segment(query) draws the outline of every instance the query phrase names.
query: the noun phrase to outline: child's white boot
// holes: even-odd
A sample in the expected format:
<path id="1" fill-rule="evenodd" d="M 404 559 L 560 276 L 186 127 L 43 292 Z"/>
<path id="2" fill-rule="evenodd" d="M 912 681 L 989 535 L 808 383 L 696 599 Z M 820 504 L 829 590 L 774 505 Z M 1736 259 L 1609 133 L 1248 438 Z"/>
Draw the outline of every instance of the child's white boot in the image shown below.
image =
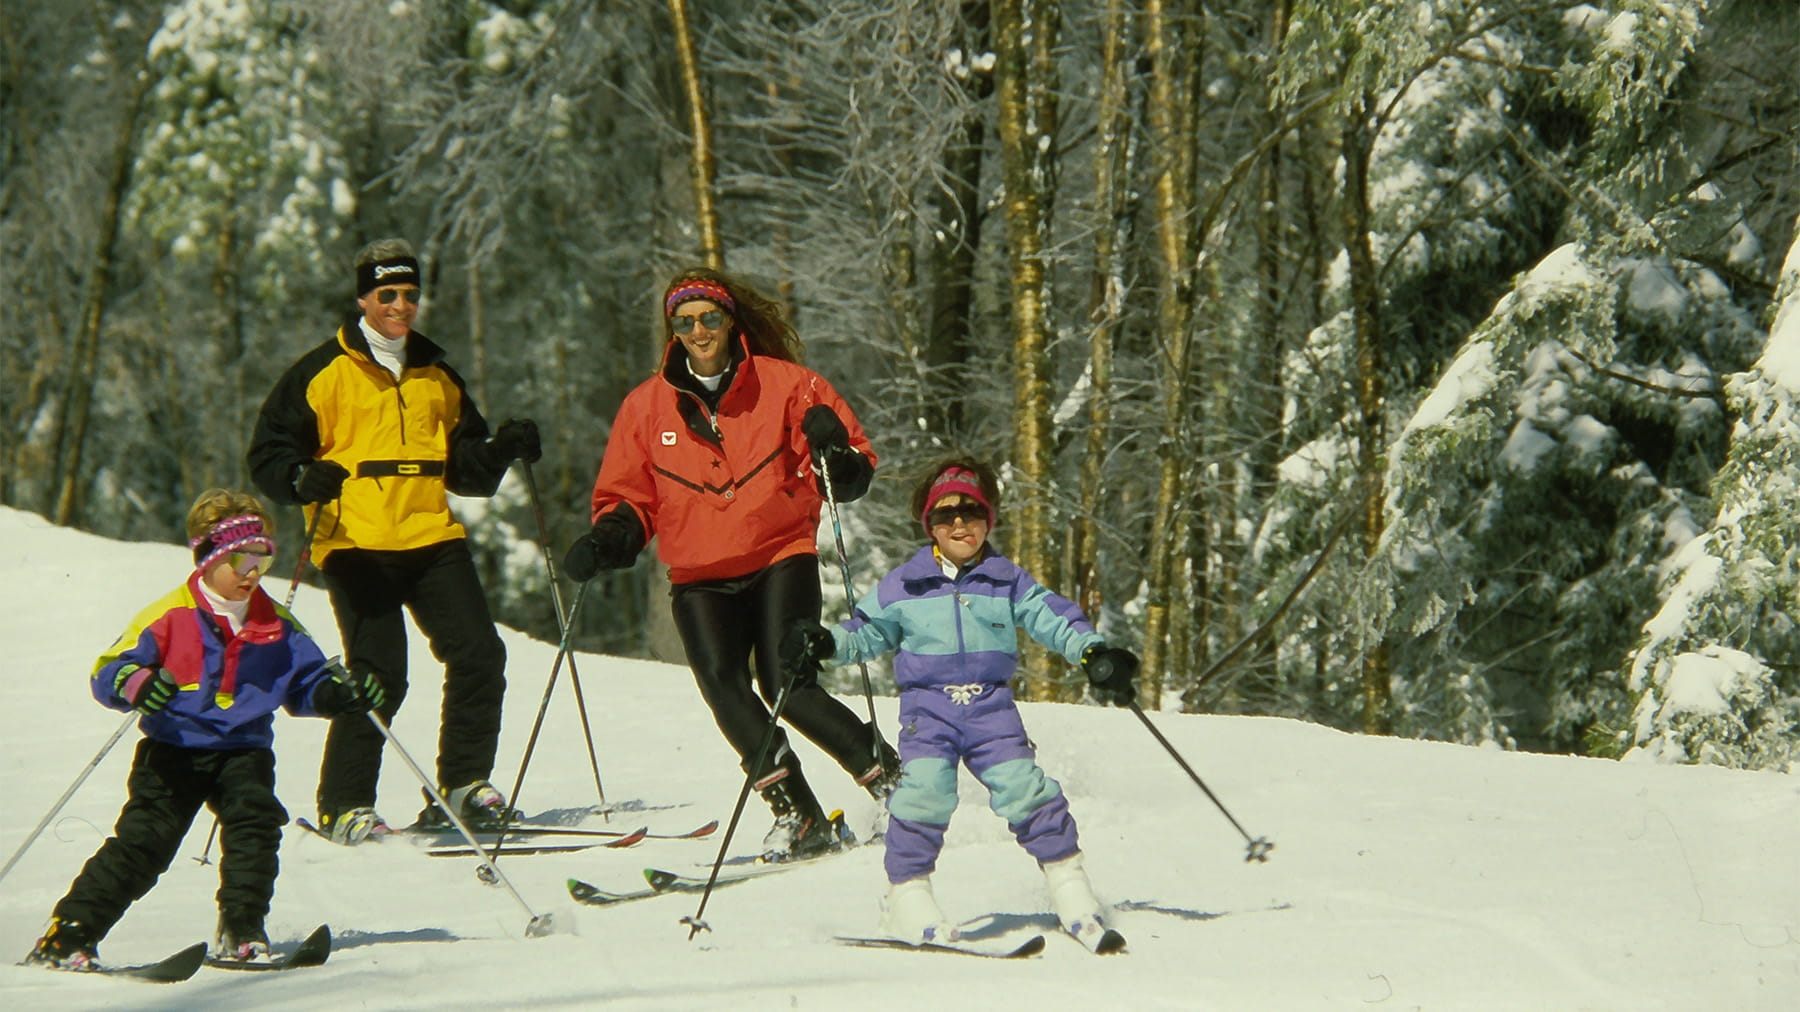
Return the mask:
<path id="1" fill-rule="evenodd" d="M 1064 928 L 1086 944 L 1090 938 L 1097 940 L 1105 931 L 1099 903 L 1093 893 L 1085 872 L 1081 853 L 1077 852 L 1070 857 L 1042 865 L 1049 890 L 1053 909 Z"/>
<path id="2" fill-rule="evenodd" d="M 882 930 L 890 936 L 915 945 L 925 942 L 944 944 L 955 942 L 960 935 L 956 926 L 946 921 L 935 900 L 928 875 L 891 885 L 883 904 Z"/>

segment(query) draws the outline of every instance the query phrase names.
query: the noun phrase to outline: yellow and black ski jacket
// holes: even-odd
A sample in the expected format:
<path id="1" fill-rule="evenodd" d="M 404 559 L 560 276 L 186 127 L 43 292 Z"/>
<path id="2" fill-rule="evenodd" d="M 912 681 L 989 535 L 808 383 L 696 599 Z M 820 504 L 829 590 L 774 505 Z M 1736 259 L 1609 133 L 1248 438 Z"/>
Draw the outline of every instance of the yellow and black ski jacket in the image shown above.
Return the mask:
<path id="1" fill-rule="evenodd" d="M 457 373 L 443 361 L 444 350 L 415 331 L 409 335 L 400 379 L 374 359 L 355 316 L 331 338 L 299 359 L 278 382 L 260 409 L 247 459 L 252 478 L 265 495 L 282 505 L 299 503 L 293 482 L 300 467 L 314 458 L 335 461 L 350 473 L 338 501 L 304 506 L 309 527 L 316 511 L 322 509 L 313 543 L 313 562 L 320 566 L 335 549 L 405 550 L 465 537 L 465 530 L 450 512 L 446 493 L 487 497 L 496 492 L 508 462 L 494 460 L 488 445 L 489 430 Z"/>

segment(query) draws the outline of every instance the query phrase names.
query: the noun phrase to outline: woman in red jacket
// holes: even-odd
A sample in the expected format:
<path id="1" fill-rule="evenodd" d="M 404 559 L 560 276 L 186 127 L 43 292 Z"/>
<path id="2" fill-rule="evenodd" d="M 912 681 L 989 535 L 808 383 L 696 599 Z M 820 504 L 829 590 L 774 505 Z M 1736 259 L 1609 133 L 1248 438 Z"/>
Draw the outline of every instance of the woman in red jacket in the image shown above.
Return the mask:
<path id="1" fill-rule="evenodd" d="M 652 535 L 672 580 L 672 613 L 702 696 L 777 820 L 764 841 L 765 857 L 777 860 L 832 848 L 843 830 L 830 824 L 780 729 L 758 763 L 758 755 L 782 677 L 779 639 L 796 618 L 819 619 L 821 600 L 816 534 L 827 479 L 838 502 L 854 500 L 868 490 L 876 457 L 844 400 L 822 377 L 798 364 L 799 339 L 777 305 L 741 280 L 705 268 L 680 273 L 664 291 L 664 318 L 669 338 L 661 370 L 627 395 L 617 414 L 592 497 L 592 529 L 575 542 L 564 561 L 569 577 L 583 582 L 602 569 L 628 568 Z M 803 673 L 791 688 L 782 716 L 881 800 L 898 781 L 898 759 L 874 729 Z"/>

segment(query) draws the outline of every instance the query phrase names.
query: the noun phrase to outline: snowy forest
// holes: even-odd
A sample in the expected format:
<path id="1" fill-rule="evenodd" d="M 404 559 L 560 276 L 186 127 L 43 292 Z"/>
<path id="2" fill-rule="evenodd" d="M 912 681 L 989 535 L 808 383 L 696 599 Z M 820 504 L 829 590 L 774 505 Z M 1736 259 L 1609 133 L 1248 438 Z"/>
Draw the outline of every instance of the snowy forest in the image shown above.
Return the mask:
<path id="1" fill-rule="evenodd" d="M 444 345 L 489 421 L 533 417 L 545 432 L 545 458 L 493 500 L 462 502 L 500 620 L 555 641 L 545 563 L 588 525 L 587 499 L 618 402 L 659 360 L 661 287 L 681 266 L 723 266 L 780 296 L 818 369 L 854 406 L 882 459 L 871 494 L 841 510 L 849 579 L 841 580 L 829 518 L 820 538 L 828 619 L 918 543 L 905 501 L 918 471 L 955 449 L 1003 467 L 1001 548 L 1144 658 L 1140 696 L 1148 709 L 1289 716 L 1349 730 L 1532 750 L 1791 770 L 1800 753 L 1800 5 L 1788 0 L 968 0 L 964 2 L 553 0 L 9 0 L 0 10 L 0 501 L 106 537 L 173 542 L 198 490 L 250 484 L 243 457 L 256 410 L 282 370 L 353 309 L 353 253 L 375 237 L 407 236 L 427 261 L 421 331 Z M 665 578 L 647 552 L 634 570 L 597 577 L 575 622 L 580 649 L 669 659 Z M 1080 673 L 1029 652 L 1019 688 L 1027 700 L 1082 700 Z M 279 572 L 290 573 L 300 521 L 292 510 Z"/>

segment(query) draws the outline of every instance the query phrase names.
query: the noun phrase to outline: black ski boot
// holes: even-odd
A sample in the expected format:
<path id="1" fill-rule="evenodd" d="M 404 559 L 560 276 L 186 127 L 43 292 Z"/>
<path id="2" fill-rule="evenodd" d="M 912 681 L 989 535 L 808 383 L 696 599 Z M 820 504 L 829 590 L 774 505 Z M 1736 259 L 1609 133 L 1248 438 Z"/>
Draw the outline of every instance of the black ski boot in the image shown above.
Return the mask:
<path id="1" fill-rule="evenodd" d="M 856 781 L 859 786 L 863 786 L 877 802 L 885 802 L 899 784 L 902 774 L 900 758 L 892 747 L 884 741 L 880 743 L 880 761 L 856 777 Z"/>
<path id="2" fill-rule="evenodd" d="M 256 962 L 267 961 L 269 957 L 269 942 L 264 926 L 264 914 L 240 908 L 221 911 L 212 948 L 213 958 L 243 962 Z"/>
<path id="3" fill-rule="evenodd" d="M 80 922 L 53 917 L 49 927 L 23 961 L 23 965 L 42 965 L 64 970 L 85 971 L 98 968 L 97 939 L 89 926 Z"/>
<path id="4" fill-rule="evenodd" d="M 784 766 L 759 783 L 756 788 L 775 814 L 775 823 L 763 839 L 763 861 L 777 862 L 811 857 L 835 848 L 841 843 L 837 826 L 826 815 L 797 766 Z"/>

